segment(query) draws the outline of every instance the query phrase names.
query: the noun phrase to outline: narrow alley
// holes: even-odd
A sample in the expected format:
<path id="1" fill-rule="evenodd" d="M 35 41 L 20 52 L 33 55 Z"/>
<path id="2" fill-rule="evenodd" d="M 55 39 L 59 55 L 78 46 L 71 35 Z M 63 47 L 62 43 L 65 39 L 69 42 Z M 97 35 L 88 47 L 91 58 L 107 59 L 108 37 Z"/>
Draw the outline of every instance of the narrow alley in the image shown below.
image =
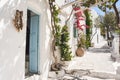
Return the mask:
<path id="1" fill-rule="evenodd" d="M 64 67 L 65 71 L 64 70 L 62 71 L 58 74 L 57 75 L 56 79 L 54 78 L 48 79 L 51 80 L 115 80 L 116 76 L 115 73 L 116 75 L 115 64 L 114 66 L 115 62 L 113 60 L 112 62 L 111 55 L 111 48 L 107 46 L 107 42 L 106 41 L 102 41 L 103 44 L 100 44 L 86 51 L 85 55 L 82 57 L 73 57 L 75 58 L 71 61 L 66 62 L 66 66 L 65 69 Z"/>
<path id="2" fill-rule="evenodd" d="M 120 80 L 120 0 L 0 0 L 0 58 L 0 80 Z"/>

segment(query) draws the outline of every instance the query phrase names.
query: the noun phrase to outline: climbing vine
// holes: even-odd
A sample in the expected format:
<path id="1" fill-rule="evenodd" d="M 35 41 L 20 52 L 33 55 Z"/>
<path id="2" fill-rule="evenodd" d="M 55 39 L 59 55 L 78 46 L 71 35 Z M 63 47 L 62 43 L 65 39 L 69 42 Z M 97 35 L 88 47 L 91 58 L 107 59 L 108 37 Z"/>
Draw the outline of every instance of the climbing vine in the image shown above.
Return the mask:
<path id="1" fill-rule="evenodd" d="M 92 19 L 91 21 L 90 16 L 89 9 L 85 9 L 87 10 L 84 10 L 84 13 L 86 17 L 86 25 L 90 27 L 88 28 L 86 28 L 86 48 L 90 47 L 91 45 L 91 36 L 90 38 L 91 34 L 91 28 L 90 28 L 92 24 Z"/>
<path id="2" fill-rule="evenodd" d="M 60 45 L 61 31 L 60 33 L 61 28 L 59 22 L 60 22 L 60 18 L 58 16 L 60 12 L 60 11 L 56 5 L 55 4 L 55 0 L 49 0 L 49 3 L 51 15 L 51 19 L 52 33 L 53 38 L 52 43 L 52 48 L 53 56 L 55 60 L 55 63 L 57 63 L 57 57 L 56 57 L 54 52 L 56 49 L 55 48 L 56 46 L 60 46 Z"/>
<path id="3" fill-rule="evenodd" d="M 56 7 L 55 0 L 49 0 L 50 9 L 51 15 L 51 21 L 52 31 L 53 39 L 52 44 L 53 56 L 56 62 L 54 63 L 59 63 L 57 61 L 57 57 L 56 57 L 54 52 L 56 49 L 55 48 L 56 46 L 60 46 L 61 54 L 62 59 L 61 57 L 62 60 L 68 60 L 66 61 L 71 60 L 72 57 L 71 54 L 70 48 L 68 44 L 69 39 L 69 35 L 68 28 L 65 23 L 65 26 L 63 26 L 62 30 L 60 24 L 60 19 L 58 15 L 59 15 L 60 11 L 60 9 L 58 7 L 57 5 Z M 68 21 L 70 17 L 66 20 L 66 24 L 67 22 Z"/>

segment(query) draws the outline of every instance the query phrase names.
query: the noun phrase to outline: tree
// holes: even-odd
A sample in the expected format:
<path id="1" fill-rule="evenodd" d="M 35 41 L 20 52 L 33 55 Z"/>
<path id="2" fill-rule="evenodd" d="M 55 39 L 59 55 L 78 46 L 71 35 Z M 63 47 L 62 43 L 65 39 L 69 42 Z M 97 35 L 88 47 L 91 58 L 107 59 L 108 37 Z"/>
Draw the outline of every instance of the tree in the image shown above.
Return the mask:
<path id="1" fill-rule="evenodd" d="M 114 12 L 108 12 L 108 14 L 107 12 L 103 18 L 103 23 L 106 28 L 108 28 L 109 31 L 116 32 L 114 31 L 118 29 L 117 26 L 116 17 Z"/>
<path id="2" fill-rule="evenodd" d="M 108 0 L 108 2 L 104 2 L 104 3 L 98 5 L 98 6 L 102 11 L 106 12 L 107 9 L 114 9 L 114 10 L 116 17 L 116 22 L 118 23 L 116 23 L 119 29 L 120 27 L 120 18 L 118 8 L 116 7 L 116 3 L 120 0 Z"/>
<path id="3" fill-rule="evenodd" d="M 108 9 L 112 9 L 113 7 L 116 16 L 116 19 L 115 20 L 116 20 L 116 24 L 118 28 L 118 32 L 119 32 L 119 42 L 120 42 L 120 16 L 119 16 L 119 12 L 118 9 L 116 5 L 117 2 L 120 0 L 108 0 L 108 2 L 104 2 L 103 4 L 101 4 L 98 6 L 100 9 L 103 10 L 104 12 L 106 12 L 107 7 Z M 120 50 L 120 46 L 119 46 L 119 50 Z M 120 43 L 119 44 L 120 44 Z"/>
<path id="4" fill-rule="evenodd" d="M 106 28 L 107 32 L 107 38 L 109 38 L 110 35 L 108 33 L 111 32 L 116 32 L 114 31 L 118 28 L 115 26 L 117 26 L 116 22 L 117 23 L 115 19 L 116 19 L 116 17 L 114 13 L 115 12 L 107 12 L 103 18 L 103 22 L 102 20 L 101 25 L 102 25 Z"/>
<path id="5" fill-rule="evenodd" d="M 108 46 L 109 44 L 109 40 L 112 40 L 113 38 L 112 32 L 115 32 L 118 28 L 116 22 L 117 24 L 116 19 L 116 17 L 114 12 L 108 12 L 104 15 L 106 16 L 103 16 L 103 20 L 99 22 L 101 23 L 100 26 L 102 31 L 100 32 L 105 33 L 102 35 L 106 35 L 104 34 L 107 33 Z M 106 31 L 107 32 L 105 32 L 105 31 Z"/>

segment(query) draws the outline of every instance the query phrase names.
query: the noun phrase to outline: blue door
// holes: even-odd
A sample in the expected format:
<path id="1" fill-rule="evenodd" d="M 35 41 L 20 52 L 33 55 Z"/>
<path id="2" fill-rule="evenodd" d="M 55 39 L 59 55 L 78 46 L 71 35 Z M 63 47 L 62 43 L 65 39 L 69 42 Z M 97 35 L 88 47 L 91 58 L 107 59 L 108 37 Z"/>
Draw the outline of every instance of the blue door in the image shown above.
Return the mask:
<path id="1" fill-rule="evenodd" d="M 38 73 L 38 52 L 39 38 L 39 16 L 37 15 L 33 15 L 35 16 L 31 16 L 30 27 L 30 50 L 29 48 L 30 52 L 29 50 L 30 54 L 29 52 L 30 58 L 29 57 L 30 60 L 29 67 L 29 71 L 32 73 Z"/>

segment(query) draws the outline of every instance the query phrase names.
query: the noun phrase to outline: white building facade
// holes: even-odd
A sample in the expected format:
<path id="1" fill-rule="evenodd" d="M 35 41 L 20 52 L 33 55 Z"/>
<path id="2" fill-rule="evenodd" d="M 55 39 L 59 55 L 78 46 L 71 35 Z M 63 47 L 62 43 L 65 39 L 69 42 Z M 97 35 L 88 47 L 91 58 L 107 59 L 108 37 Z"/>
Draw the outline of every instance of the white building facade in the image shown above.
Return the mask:
<path id="1" fill-rule="evenodd" d="M 91 9 L 90 13 L 91 13 L 92 24 L 92 28 L 90 29 L 92 29 L 91 40 L 92 45 L 95 47 L 99 46 L 99 43 L 100 45 L 102 40 L 103 42 L 103 38 L 100 31 L 100 27 L 96 24 L 96 21 L 99 16 L 95 10 Z"/>
<path id="2" fill-rule="evenodd" d="M 41 76 L 40 80 L 47 80 L 49 69 L 50 71 L 50 66 L 52 62 L 52 51 L 51 47 L 52 43 L 51 24 L 50 25 L 51 17 L 49 7 L 48 0 L 1 0 L 0 3 L 0 46 L 0 80 L 27 80 L 26 75 L 28 75 L 37 74 Z M 18 32 L 14 26 L 13 18 L 14 20 L 16 15 L 16 10 L 23 11 L 22 20 L 23 29 Z M 73 37 L 73 27 L 72 23 L 67 23 L 71 26 L 69 28 L 71 40 L 70 38 L 70 43 L 72 50 L 73 54 L 75 50 L 73 47 L 76 46 L 72 44 L 74 40 Z M 56 0 L 63 5 L 65 1 L 63 0 L 64 1 Z M 66 9 L 69 16 L 70 12 L 69 9 Z M 70 9 L 73 7 L 69 7 Z M 29 72 L 31 73 L 33 74 L 29 74 Z M 66 19 L 67 18 L 63 19 L 66 20 Z M 71 21 L 72 22 L 72 18 Z"/>

